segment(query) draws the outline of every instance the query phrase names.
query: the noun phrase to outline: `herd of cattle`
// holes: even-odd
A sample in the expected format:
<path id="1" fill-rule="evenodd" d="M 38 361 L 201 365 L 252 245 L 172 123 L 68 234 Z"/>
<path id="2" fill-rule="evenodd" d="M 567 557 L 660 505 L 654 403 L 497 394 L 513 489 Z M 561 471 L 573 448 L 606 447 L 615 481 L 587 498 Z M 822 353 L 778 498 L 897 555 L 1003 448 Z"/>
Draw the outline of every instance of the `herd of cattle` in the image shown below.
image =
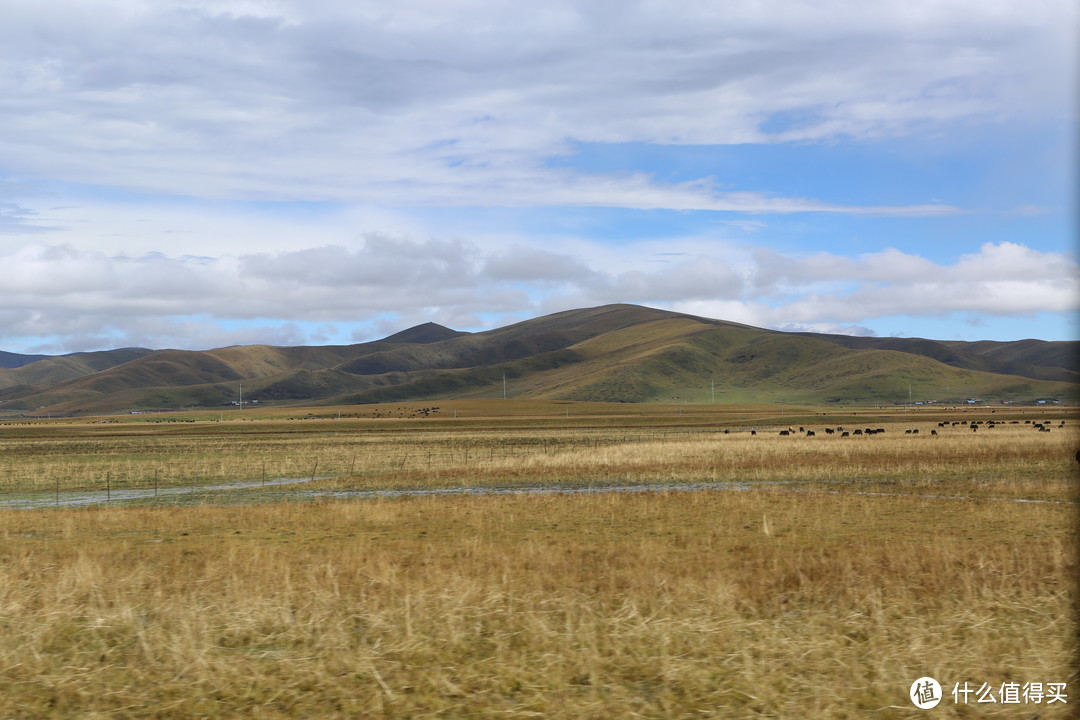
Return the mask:
<path id="1" fill-rule="evenodd" d="M 1022 423 L 1018 420 L 1007 421 L 979 420 L 970 421 L 942 421 L 937 424 L 937 428 L 958 427 L 969 427 L 971 431 L 976 432 L 981 428 L 986 429 L 993 429 L 1000 425 L 1017 425 Z M 849 430 L 841 426 L 823 428 L 823 432 L 828 435 L 838 434 L 842 437 L 869 435 L 874 435 L 886 432 L 885 428 L 857 428 Z M 806 437 L 816 436 L 816 431 L 800 427 L 796 430 L 790 427 L 779 431 L 779 436 L 793 436 L 801 434 Z M 1053 423 L 1050 421 L 1040 421 L 1024 420 L 1023 424 L 1029 425 L 1038 432 L 1051 432 Z M 911 435 L 917 435 L 921 432 L 918 428 L 904 429 L 904 434 Z M 1059 420 L 1058 429 L 1065 427 L 1065 420 Z M 937 429 L 931 429 L 930 435 L 935 436 L 939 435 Z M 757 430 L 751 430 L 751 435 L 757 435 Z"/>

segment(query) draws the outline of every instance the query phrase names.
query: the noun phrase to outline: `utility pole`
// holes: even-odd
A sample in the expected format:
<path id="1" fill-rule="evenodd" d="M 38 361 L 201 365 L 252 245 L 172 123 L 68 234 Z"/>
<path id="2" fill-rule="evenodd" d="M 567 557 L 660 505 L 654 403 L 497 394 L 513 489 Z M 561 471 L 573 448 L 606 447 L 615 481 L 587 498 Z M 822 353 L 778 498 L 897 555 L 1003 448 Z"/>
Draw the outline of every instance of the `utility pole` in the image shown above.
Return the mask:
<path id="1" fill-rule="evenodd" d="M 506 381 L 506 377 L 504 372 L 502 376 L 503 392 L 503 399 L 507 399 Z"/>

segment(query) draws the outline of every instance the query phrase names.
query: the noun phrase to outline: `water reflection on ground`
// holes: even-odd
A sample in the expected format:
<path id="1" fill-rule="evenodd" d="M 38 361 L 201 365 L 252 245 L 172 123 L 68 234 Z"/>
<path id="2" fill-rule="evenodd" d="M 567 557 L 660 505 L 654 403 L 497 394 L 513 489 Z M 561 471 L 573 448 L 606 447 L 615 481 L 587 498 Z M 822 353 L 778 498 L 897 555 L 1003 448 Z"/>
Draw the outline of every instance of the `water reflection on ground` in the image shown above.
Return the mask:
<path id="1" fill-rule="evenodd" d="M 948 500 L 980 500 L 1013 502 L 1063 504 L 1071 501 L 1039 499 L 867 491 L 852 488 L 831 490 L 818 487 L 800 487 L 793 481 L 750 482 L 646 483 L 619 485 L 570 486 L 487 486 L 404 489 L 303 489 L 265 494 L 257 491 L 271 486 L 300 485 L 325 478 L 280 478 L 268 480 L 176 488 L 146 489 L 128 489 L 27 494 L 0 500 L 0 509 L 32 509 L 97 505 L 111 503 L 148 503 L 174 504 L 178 502 L 204 502 L 230 504 L 257 504 L 280 501 L 358 500 L 388 498 L 497 495 L 626 493 L 719 491 L 742 491 L 758 488 L 782 489 L 788 492 L 861 495 L 868 496 L 925 498 Z"/>

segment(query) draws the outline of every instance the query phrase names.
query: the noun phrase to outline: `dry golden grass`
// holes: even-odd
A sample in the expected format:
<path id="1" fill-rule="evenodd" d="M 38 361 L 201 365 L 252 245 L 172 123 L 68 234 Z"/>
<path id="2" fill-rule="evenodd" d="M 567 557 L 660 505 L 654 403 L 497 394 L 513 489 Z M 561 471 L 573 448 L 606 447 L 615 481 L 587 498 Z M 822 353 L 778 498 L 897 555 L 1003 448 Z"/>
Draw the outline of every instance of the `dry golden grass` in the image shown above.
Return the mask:
<path id="1" fill-rule="evenodd" d="M 112 425 L 42 425 L 13 432 L 0 427 L 0 492 L 15 493 L 191 486 L 267 478 L 334 477 L 314 487 L 369 488 L 535 484 L 539 483 L 606 484 L 703 481 L 823 481 L 877 483 L 967 483 L 967 489 L 1038 480 L 1051 488 L 1070 476 L 1078 441 L 1075 422 L 1049 433 L 1035 432 L 1030 424 L 1003 425 L 973 433 L 966 427 L 936 428 L 936 416 L 864 417 L 813 415 L 794 424 L 816 429 L 817 437 L 778 437 L 778 423 L 759 408 L 722 415 L 708 406 L 682 415 L 632 416 L 586 415 L 575 406 L 575 418 L 521 418 L 523 403 L 515 404 L 517 416 L 427 420 L 321 419 L 289 422 L 271 418 L 250 422 L 150 425 L 144 422 Z M 822 431 L 840 422 L 848 428 L 885 427 L 885 435 L 842 438 Z M 745 429 L 759 427 L 754 437 Z"/>
<path id="2" fill-rule="evenodd" d="M 462 498 L 271 506 L 27 511 L 5 516 L 0 591 L 0 717 L 256 717 L 260 718 L 461 717 L 908 717 L 910 681 L 928 673 L 944 682 L 1067 681 L 1074 637 L 1074 511 L 1063 506 L 990 502 L 952 503 L 884 497 L 787 494 L 755 491 Z M 936 710 L 936 717 L 968 717 L 949 700 Z M 1037 708 L 1042 717 L 1065 717 L 1051 706 Z"/>
<path id="3" fill-rule="evenodd" d="M 0 512 L 0 718 L 452 718 L 922 717 L 906 697 L 911 681 L 926 674 L 941 680 L 947 695 L 934 717 L 1066 717 L 1077 704 L 1077 496 L 1073 427 L 1042 434 L 1020 424 L 977 433 L 951 428 L 932 438 L 932 420 L 884 417 L 846 427 L 887 426 L 887 434 L 870 437 L 779 437 L 757 407 L 751 417 L 708 414 L 669 423 L 611 416 L 556 423 L 480 418 L 461 428 L 447 422 L 279 421 L 156 428 L 61 427 L 1 436 L 3 488 L 21 493 L 46 489 L 95 467 L 129 468 L 132 485 L 154 468 L 176 467 L 176 477 L 217 461 L 222 479 L 259 478 L 261 461 L 306 476 L 315 460 L 335 478 L 310 486 L 342 488 L 755 481 L 752 490 L 456 497 L 243 506 L 107 507 Z M 954 705 L 949 690 L 963 682 L 1069 682 L 1069 705 Z M 716 432 L 756 424 L 760 434 Z M 835 415 L 813 425 L 837 425 Z"/>

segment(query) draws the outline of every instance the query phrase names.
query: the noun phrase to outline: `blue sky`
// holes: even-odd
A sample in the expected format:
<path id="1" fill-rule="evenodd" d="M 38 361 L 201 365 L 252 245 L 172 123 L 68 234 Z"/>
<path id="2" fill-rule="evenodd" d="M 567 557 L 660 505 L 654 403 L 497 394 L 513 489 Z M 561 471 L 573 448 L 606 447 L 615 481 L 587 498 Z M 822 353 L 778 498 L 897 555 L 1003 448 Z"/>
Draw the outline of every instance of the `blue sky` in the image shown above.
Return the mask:
<path id="1" fill-rule="evenodd" d="M 885 2 L 554 2 L 535 7 L 502 1 L 345 0 L 11 0 L 0 33 L 0 211 L 0 350 L 56 353 L 124 346 L 203 348 L 242 343 L 317 344 L 368 341 L 429 319 L 462 330 L 479 330 L 558 310 L 629 301 L 775 329 L 959 339 L 1076 339 L 1079 290 L 1075 241 L 1075 6 L 1066 0 L 998 4 L 960 0 Z"/>

